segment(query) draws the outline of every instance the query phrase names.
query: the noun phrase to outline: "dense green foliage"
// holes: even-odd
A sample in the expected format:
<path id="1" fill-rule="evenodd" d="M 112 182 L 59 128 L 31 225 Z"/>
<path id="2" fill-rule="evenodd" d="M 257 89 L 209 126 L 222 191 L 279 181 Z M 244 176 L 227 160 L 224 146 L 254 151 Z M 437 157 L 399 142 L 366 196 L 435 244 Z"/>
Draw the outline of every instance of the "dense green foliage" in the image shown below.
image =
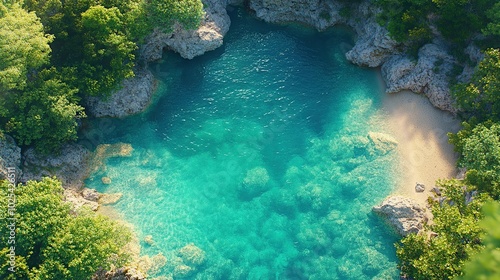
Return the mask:
<path id="1" fill-rule="evenodd" d="M 161 27 L 168 31 L 174 22 L 178 22 L 185 27 L 189 29 L 195 28 L 199 23 L 203 17 L 202 2 L 199 0 L 180 0 L 176 1 L 156 0 L 148 0 L 147 10 L 153 25 Z"/>
<path id="2" fill-rule="evenodd" d="M 494 0 L 477 0 L 473 1 L 463 0 L 376 0 L 376 3 L 382 8 L 382 12 L 379 16 L 379 22 L 387 27 L 394 39 L 403 42 L 411 41 L 417 44 L 421 44 L 429 41 L 432 37 L 432 26 L 435 26 L 440 33 L 447 39 L 459 45 L 466 43 L 471 37 L 487 27 L 491 22 L 490 18 L 485 15 L 494 15 L 493 5 L 498 1 Z"/>
<path id="3" fill-rule="evenodd" d="M 464 129 L 455 135 L 451 135 L 450 140 L 455 146 L 456 150 L 462 155 L 459 161 L 460 166 L 467 168 L 466 181 L 470 185 L 475 186 L 481 191 L 489 194 L 496 199 L 500 198 L 500 123 L 487 122 L 473 126 L 464 122 Z"/>
<path id="4" fill-rule="evenodd" d="M 444 196 L 448 198 L 441 204 L 433 202 L 431 206 L 434 217 L 434 224 L 427 227 L 428 231 L 436 232 L 437 236 L 430 238 L 420 235 L 411 235 L 402 240 L 397 250 L 402 272 L 416 279 L 452 279 L 458 276 L 464 275 L 464 271 L 476 272 L 485 268 L 485 275 L 493 275 L 497 273 L 494 267 L 498 256 L 499 244 L 487 239 L 482 242 L 482 231 L 493 233 L 498 226 L 491 223 L 493 206 L 487 206 L 486 212 L 490 217 L 479 228 L 479 220 L 481 216 L 479 210 L 482 203 L 489 197 L 500 200 L 500 126 L 497 109 L 499 102 L 496 97 L 499 93 L 497 84 L 498 72 L 489 71 L 495 63 L 491 63 L 489 54 L 481 64 L 472 82 L 467 86 L 471 88 L 475 86 L 474 90 L 460 92 L 462 104 L 470 106 L 467 116 L 475 116 L 463 123 L 463 129 L 457 133 L 449 135 L 451 142 L 460 156 L 458 164 L 467 169 L 465 179 L 461 181 L 454 180 L 442 181 L 438 183 L 445 189 Z M 464 265 L 472 256 L 474 259 L 465 271 Z M 464 279 L 474 279 L 472 273 L 468 272 Z M 467 191 L 471 202 L 465 204 Z M 472 192 L 476 192 L 476 196 L 470 198 Z M 473 257 L 477 253 L 477 260 Z"/>
<path id="5" fill-rule="evenodd" d="M 136 63 L 138 45 L 156 26 L 168 31 L 176 21 L 187 28 L 195 28 L 199 23 L 203 15 L 203 7 L 200 0 L 123 0 L 77 0 L 73 1 L 51 0 L 14 0 L 0 6 L 0 129 L 12 134 L 20 145 L 36 147 L 38 151 L 45 153 L 56 153 L 62 144 L 77 138 L 78 120 L 86 116 L 80 101 L 87 96 L 106 96 L 112 91 L 118 88 L 122 80 L 134 75 L 133 70 Z"/>
<path id="6" fill-rule="evenodd" d="M 500 223 L 500 205 L 498 202 L 494 202 L 483 205 L 483 211 L 485 218 L 480 224 L 486 233 L 483 240 L 484 248 L 481 252 L 473 257 L 465 266 L 465 275 L 459 279 L 465 280 L 484 279 L 500 279 L 500 227 L 498 226 Z"/>
<path id="7" fill-rule="evenodd" d="M 109 269 L 111 265 L 123 265 L 128 259 L 128 255 L 122 252 L 123 246 L 130 241 L 130 231 L 105 217 L 95 215 L 91 210 L 84 210 L 75 217 L 71 212 L 69 205 L 62 200 L 63 189 L 60 182 L 54 179 L 46 178 L 39 182 L 31 181 L 24 186 L 18 186 L 15 192 L 16 198 L 15 210 L 10 209 L 15 212 L 15 243 L 8 243 L 11 229 L 6 226 L 11 222 L 5 218 L 10 218 L 7 199 L 1 199 L 0 211 L 4 225 L 0 229 L 0 270 L 0 278 L 5 279 L 88 279 L 99 268 Z M 16 273 L 8 272 L 9 262 L 10 245 L 15 246 L 16 262 Z M 5 198 L 11 195 L 7 181 L 2 181 L 0 185 L 0 195 Z"/>
<path id="8" fill-rule="evenodd" d="M 453 90 L 453 94 L 456 99 L 458 107 L 469 117 L 474 117 L 480 121 L 489 120 L 500 121 L 500 49 L 489 49 L 485 51 L 485 57 L 480 63 L 470 82 L 465 84 L 458 84 Z"/>
<path id="9" fill-rule="evenodd" d="M 28 73 L 48 63 L 51 50 L 49 44 L 53 41 L 53 36 L 46 35 L 43 30 L 43 26 L 40 21 L 34 13 L 29 13 L 23 9 L 18 5 L 14 5 L 8 9 L 0 4 L 0 91 L 4 92 L 15 89 L 22 89 L 26 86 L 27 82 Z"/>
<path id="10" fill-rule="evenodd" d="M 480 195 L 467 202 L 464 194 L 471 190 L 458 180 L 444 180 L 437 183 L 444 189 L 443 194 L 445 199 L 440 202 L 431 201 L 432 213 L 434 217 L 432 225 L 426 226 L 426 230 L 437 235 L 430 238 L 424 235 L 410 235 L 401 240 L 401 244 L 397 244 L 397 253 L 402 271 L 417 280 L 432 279 L 451 279 L 462 273 L 463 266 L 468 257 L 474 254 L 481 249 L 480 235 L 482 231 L 477 222 L 481 217 L 481 206 L 488 199 L 487 195 Z"/>

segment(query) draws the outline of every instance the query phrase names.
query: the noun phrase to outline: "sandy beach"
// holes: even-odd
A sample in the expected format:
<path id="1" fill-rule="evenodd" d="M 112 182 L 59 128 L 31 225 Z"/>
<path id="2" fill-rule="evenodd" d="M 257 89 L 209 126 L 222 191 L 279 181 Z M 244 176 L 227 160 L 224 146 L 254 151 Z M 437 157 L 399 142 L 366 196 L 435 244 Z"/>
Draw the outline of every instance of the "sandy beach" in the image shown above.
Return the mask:
<path id="1" fill-rule="evenodd" d="M 398 151 L 400 158 L 400 166 L 398 172 L 401 179 L 394 194 L 400 194 L 414 199 L 424 205 L 437 179 L 455 177 L 458 171 L 456 165 L 457 156 L 453 150 L 453 146 L 448 143 L 447 132 L 457 132 L 460 128 L 460 121 L 448 113 L 433 107 L 426 97 L 407 91 L 394 94 L 384 94 L 383 103 L 383 112 L 387 118 L 389 128 L 399 144 Z M 425 185 L 425 190 L 422 194 L 415 191 L 415 186 L 417 182 Z"/>

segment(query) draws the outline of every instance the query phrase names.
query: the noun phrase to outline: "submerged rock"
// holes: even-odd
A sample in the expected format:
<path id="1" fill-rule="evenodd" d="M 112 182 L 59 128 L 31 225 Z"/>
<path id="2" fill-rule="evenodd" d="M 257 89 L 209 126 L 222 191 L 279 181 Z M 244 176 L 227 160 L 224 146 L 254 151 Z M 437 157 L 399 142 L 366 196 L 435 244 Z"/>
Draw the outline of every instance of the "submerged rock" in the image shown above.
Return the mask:
<path id="1" fill-rule="evenodd" d="M 101 205 L 111 205 L 116 203 L 120 200 L 123 195 L 122 193 L 108 193 L 110 194 L 102 193 L 104 194 L 100 194 L 99 203 Z"/>
<path id="2" fill-rule="evenodd" d="M 387 221 L 400 235 L 405 236 L 412 233 L 419 233 L 423 228 L 424 223 L 428 220 L 425 209 L 412 199 L 400 196 L 390 196 L 383 201 L 380 205 L 372 208 L 373 211 L 386 219 Z"/>
<path id="3" fill-rule="evenodd" d="M 20 176 L 21 156 L 21 148 L 16 145 L 15 141 L 12 137 L 8 135 L 2 134 L 0 137 L 0 179 L 5 179 L 11 171 L 9 171 L 9 168 L 14 168 L 16 171 L 16 176 Z"/>
<path id="4" fill-rule="evenodd" d="M 374 148 L 374 153 L 378 155 L 384 155 L 388 153 L 396 148 L 398 144 L 397 140 L 393 137 L 389 135 L 384 133 L 374 132 L 369 132 L 368 134 L 368 138 L 373 146 Z"/>
<path id="5" fill-rule="evenodd" d="M 190 266 L 194 266 L 194 267 L 202 265 L 205 261 L 205 252 L 201 249 L 192 243 L 189 244 L 179 249 L 178 254 L 182 259 L 183 263 Z"/>
<path id="6" fill-rule="evenodd" d="M 256 167 L 249 170 L 246 175 L 239 189 L 239 194 L 245 199 L 250 199 L 254 197 L 258 196 L 267 191 L 269 187 L 268 184 L 270 178 L 267 171 L 264 167 Z"/>

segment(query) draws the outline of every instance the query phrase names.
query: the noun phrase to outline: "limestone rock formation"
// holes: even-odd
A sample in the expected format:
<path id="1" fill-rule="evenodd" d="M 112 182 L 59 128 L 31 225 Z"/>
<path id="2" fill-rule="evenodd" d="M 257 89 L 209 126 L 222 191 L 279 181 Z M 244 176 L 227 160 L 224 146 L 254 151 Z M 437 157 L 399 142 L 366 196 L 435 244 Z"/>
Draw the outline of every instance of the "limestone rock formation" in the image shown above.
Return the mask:
<path id="1" fill-rule="evenodd" d="M 411 233 L 417 233 L 423 229 L 423 225 L 428 219 L 424 208 L 412 199 L 400 196 L 390 196 L 383 201 L 381 205 L 373 207 L 373 211 L 386 219 L 389 224 L 401 235 L 405 236 Z"/>
<path id="2" fill-rule="evenodd" d="M 403 54 L 392 56 L 382 67 L 382 74 L 387 86 L 386 93 L 395 93 L 404 90 L 410 90 L 417 93 L 422 93 L 426 95 L 434 106 L 440 109 L 456 113 L 450 91 L 448 81 L 448 74 L 452 70 L 455 63 L 455 59 L 447 53 L 447 49 L 442 44 L 431 43 L 422 47 L 419 51 L 417 61 L 412 60 L 411 58 Z"/>
<path id="3" fill-rule="evenodd" d="M 249 0 L 249 6 L 255 13 L 257 17 L 267 22 L 301 22 L 315 27 L 319 30 L 323 30 L 339 22 L 341 19 L 339 12 L 342 5 L 334 1 L 310 0 Z"/>
<path id="4" fill-rule="evenodd" d="M 16 144 L 13 138 L 8 135 L 3 134 L 0 138 L 0 179 L 5 179 L 9 173 L 9 168 L 15 168 L 16 172 L 16 176 L 20 176 L 21 156 L 21 150 Z"/>
<path id="5" fill-rule="evenodd" d="M 75 144 L 66 144 L 62 147 L 60 155 L 54 155 L 44 156 L 39 154 L 32 148 L 28 149 L 23 156 L 24 160 L 23 167 L 23 174 L 21 178 L 23 182 L 30 180 L 40 180 L 45 176 L 56 176 L 62 183 L 64 188 L 80 189 L 83 185 L 83 179 L 87 177 L 89 173 L 87 166 L 91 156 L 91 152 L 81 145 Z"/>
<path id="6" fill-rule="evenodd" d="M 135 69 L 135 76 L 122 82 L 121 88 L 108 97 L 88 97 L 86 101 L 88 113 L 95 117 L 117 117 L 119 118 L 138 113 L 144 110 L 149 104 L 156 88 L 156 82 L 151 72 L 146 69 Z"/>
<path id="7" fill-rule="evenodd" d="M 226 1 L 216 0 L 206 0 L 204 3 L 205 16 L 200 25 L 196 30 L 186 30 L 177 24 L 174 27 L 174 31 L 167 34 L 158 29 L 153 32 L 147 39 L 141 50 L 141 58 L 148 62 L 161 59 L 164 49 L 167 48 L 179 53 L 184 58 L 190 59 L 203 54 L 208 51 L 214 50 L 222 45 L 224 36 L 229 29 L 230 21 L 229 17 L 226 11 Z"/>
<path id="8" fill-rule="evenodd" d="M 84 206 L 88 207 L 89 208 L 94 211 L 98 210 L 99 205 L 97 201 L 86 199 L 81 193 L 76 190 L 72 189 L 65 189 L 63 194 L 64 196 L 64 201 L 70 203 L 71 207 L 72 210 L 75 211 Z"/>
<path id="9" fill-rule="evenodd" d="M 202 265 L 205 261 L 205 252 L 194 244 L 190 243 L 180 249 L 179 248 L 178 254 L 182 259 L 184 264 L 188 264 L 187 265 L 196 267 Z"/>
<path id="10" fill-rule="evenodd" d="M 419 183 L 417 182 L 415 187 L 415 191 L 420 193 L 425 191 L 425 185 L 421 183 Z"/>
<path id="11" fill-rule="evenodd" d="M 346 53 L 346 58 L 353 63 L 360 66 L 377 67 L 381 65 L 392 55 L 398 52 L 398 46 L 401 45 L 391 38 L 387 29 L 379 25 L 376 21 L 376 15 L 379 11 L 374 7 L 370 1 L 365 1 L 360 4 L 354 12 L 351 18 L 347 20 L 347 24 L 354 28 L 358 36 L 354 47 Z"/>
<path id="12" fill-rule="evenodd" d="M 269 186 L 268 183 L 270 179 L 267 170 L 263 167 L 255 167 L 255 168 L 248 170 L 244 179 L 238 190 L 240 196 L 244 199 L 251 199 L 262 194 L 263 193 L 268 190 Z"/>

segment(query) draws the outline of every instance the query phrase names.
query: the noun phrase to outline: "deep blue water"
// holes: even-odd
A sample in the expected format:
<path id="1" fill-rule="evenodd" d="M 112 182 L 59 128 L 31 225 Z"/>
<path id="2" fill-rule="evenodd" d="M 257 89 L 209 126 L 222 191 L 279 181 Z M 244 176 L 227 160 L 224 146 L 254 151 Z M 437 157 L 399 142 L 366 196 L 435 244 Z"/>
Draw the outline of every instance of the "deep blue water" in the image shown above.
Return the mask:
<path id="1" fill-rule="evenodd" d="M 380 114 L 380 86 L 376 71 L 353 66 L 345 60 L 344 54 L 353 43 L 353 34 L 341 28 L 319 33 L 307 27 L 269 25 L 253 19 L 241 11 L 233 11 L 232 24 L 223 47 L 193 60 L 185 60 L 173 53 L 165 53 L 163 62 L 151 67 L 161 84 L 154 103 L 146 113 L 121 120 L 106 120 L 106 131 L 100 131 L 102 143 L 130 143 L 134 149 L 132 156 L 108 159 L 106 168 L 93 174 L 87 182 L 88 186 L 107 193 L 122 192 L 124 197 L 114 206 L 136 228 L 142 247 L 142 254 L 153 256 L 161 253 L 166 259 L 166 265 L 149 271 L 152 276 L 173 276 L 176 280 L 185 272 L 187 279 L 396 279 L 398 274 L 393 243 L 397 240 L 369 210 L 393 190 L 395 179 L 391 171 L 395 163 L 396 154 L 377 151 L 367 137 L 369 132 L 385 132 L 384 120 Z M 178 250 L 191 243 L 188 247 L 199 261 L 194 261 Z M 111 177 L 112 183 L 106 186 L 100 181 L 103 176 Z M 103 123 L 101 119 L 90 125 L 96 129 Z M 152 246 L 143 240 L 149 235 L 153 238 Z"/>

